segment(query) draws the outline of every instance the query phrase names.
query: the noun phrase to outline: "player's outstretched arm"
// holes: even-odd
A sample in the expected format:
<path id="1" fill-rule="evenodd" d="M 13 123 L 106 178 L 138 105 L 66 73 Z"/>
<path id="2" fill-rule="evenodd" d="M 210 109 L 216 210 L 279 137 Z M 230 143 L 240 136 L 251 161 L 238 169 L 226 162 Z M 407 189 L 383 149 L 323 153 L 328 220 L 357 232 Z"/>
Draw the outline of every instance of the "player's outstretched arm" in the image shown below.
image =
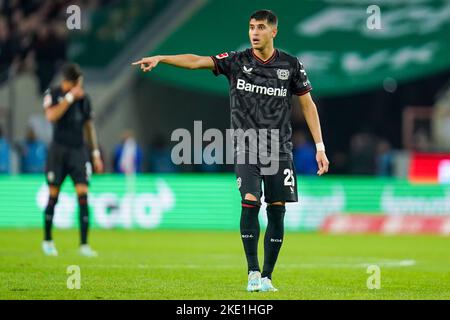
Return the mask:
<path id="1" fill-rule="evenodd" d="M 325 148 L 323 142 L 320 122 L 316 106 L 309 92 L 305 94 L 298 97 L 304 116 L 314 140 L 316 144 L 317 151 L 316 156 L 316 160 L 318 164 L 319 169 L 317 173 L 318 175 L 322 175 L 328 172 L 329 162 L 325 153 Z"/>
<path id="2" fill-rule="evenodd" d="M 194 70 L 195 69 L 209 69 L 211 70 L 215 68 L 214 62 L 211 57 L 207 56 L 200 56 L 192 54 L 183 54 L 179 55 L 161 55 L 143 58 L 131 64 L 135 66 L 139 64 L 142 71 L 146 72 L 150 71 L 158 65 L 158 63 L 163 63 L 171 65 L 182 68 Z"/>

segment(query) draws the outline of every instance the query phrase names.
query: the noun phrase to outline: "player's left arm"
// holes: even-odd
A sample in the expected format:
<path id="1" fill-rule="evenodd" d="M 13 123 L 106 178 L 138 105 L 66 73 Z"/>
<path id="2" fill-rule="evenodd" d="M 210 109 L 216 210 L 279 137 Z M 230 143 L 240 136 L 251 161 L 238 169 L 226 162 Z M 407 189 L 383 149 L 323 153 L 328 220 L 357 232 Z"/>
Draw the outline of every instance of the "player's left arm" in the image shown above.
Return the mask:
<path id="1" fill-rule="evenodd" d="M 317 173 L 319 176 L 324 174 L 328 172 L 329 164 L 325 151 L 325 147 L 323 143 L 321 128 L 319 117 L 318 113 L 317 108 L 309 92 L 298 96 L 299 102 L 306 121 L 315 142 L 317 151 L 316 154 L 316 160 L 318 164 L 319 169 Z"/>
<path id="2" fill-rule="evenodd" d="M 104 171 L 103 170 L 104 166 L 103 163 L 99 149 L 97 135 L 95 128 L 94 123 L 92 119 L 90 119 L 85 122 L 84 127 L 89 146 L 91 146 L 93 163 L 95 172 L 99 173 Z"/>

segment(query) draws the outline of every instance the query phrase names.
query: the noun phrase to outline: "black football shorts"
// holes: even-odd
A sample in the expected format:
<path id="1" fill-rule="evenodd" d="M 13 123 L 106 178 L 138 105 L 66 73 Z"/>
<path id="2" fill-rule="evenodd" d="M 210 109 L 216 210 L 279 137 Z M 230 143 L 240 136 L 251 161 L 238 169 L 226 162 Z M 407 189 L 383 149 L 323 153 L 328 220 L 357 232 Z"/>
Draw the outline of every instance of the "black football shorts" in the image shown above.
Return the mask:
<path id="1" fill-rule="evenodd" d="M 46 178 L 48 185 L 60 187 L 68 174 L 70 176 L 74 184 L 89 184 L 89 179 L 92 173 L 92 167 L 88 157 L 86 148 L 84 146 L 79 148 L 67 147 L 53 142 L 50 147 L 46 164 Z"/>
<path id="2" fill-rule="evenodd" d="M 298 202 L 297 183 L 297 179 L 294 165 L 292 160 L 280 160 L 278 163 L 278 171 L 274 174 L 267 175 L 261 172 L 262 165 L 258 164 L 235 164 L 235 172 L 237 180 L 237 184 L 243 200 L 246 194 L 252 194 L 260 201 L 262 194 L 262 182 L 264 186 L 264 200 L 266 203 L 281 202 Z"/>

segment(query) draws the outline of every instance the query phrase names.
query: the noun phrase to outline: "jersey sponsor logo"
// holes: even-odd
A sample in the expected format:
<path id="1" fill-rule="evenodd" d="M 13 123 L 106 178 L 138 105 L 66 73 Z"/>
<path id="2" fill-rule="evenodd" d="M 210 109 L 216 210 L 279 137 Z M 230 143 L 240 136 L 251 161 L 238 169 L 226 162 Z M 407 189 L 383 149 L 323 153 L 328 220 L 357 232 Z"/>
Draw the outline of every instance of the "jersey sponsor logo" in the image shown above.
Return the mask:
<path id="1" fill-rule="evenodd" d="M 288 80 L 289 76 L 289 74 L 290 74 L 288 69 L 277 69 L 277 75 L 280 80 Z"/>
<path id="2" fill-rule="evenodd" d="M 236 88 L 239 90 L 243 90 L 243 91 L 267 95 L 271 96 L 286 97 L 287 95 L 287 88 L 286 90 L 283 86 L 280 88 L 268 87 L 256 85 L 249 83 L 242 79 L 238 79 Z"/>
<path id="3" fill-rule="evenodd" d="M 249 67 L 248 69 L 246 66 L 243 66 L 243 72 L 247 74 L 251 74 L 251 73 L 253 69 L 254 68 Z"/>
<path id="4" fill-rule="evenodd" d="M 225 52 L 226 53 L 222 53 L 217 55 L 216 56 L 217 59 L 221 59 L 229 57 L 229 54 Z"/>

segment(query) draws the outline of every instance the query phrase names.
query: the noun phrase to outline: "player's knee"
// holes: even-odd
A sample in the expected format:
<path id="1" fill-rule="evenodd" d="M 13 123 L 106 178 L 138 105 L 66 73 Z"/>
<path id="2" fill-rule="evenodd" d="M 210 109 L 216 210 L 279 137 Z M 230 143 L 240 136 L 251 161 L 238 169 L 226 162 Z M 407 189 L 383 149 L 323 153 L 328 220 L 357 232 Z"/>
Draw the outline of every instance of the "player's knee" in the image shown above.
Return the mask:
<path id="1" fill-rule="evenodd" d="M 59 187 L 51 186 L 49 188 L 49 197 L 51 198 L 55 198 L 57 200 L 59 195 L 59 191 L 60 191 Z"/>
<path id="2" fill-rule="evenodd" d="M 49 194 L 49 196 L 47 206 L 48 208 L 52 208 L 55 207 L 58 201 L 59 193 L 59 189 L 53 190 L 50 189 Z"/>
<path id="3" fill-rule="evenodd" d="M 245 199 L 241 201 L 242 207 L 243 209 L 247 208 L 259 210 L 261 204 L 257 201 L 249 200 L 245 200 Z"/>
<path id="4" fill-rule="evenodd" d="M 285 202 L 272 202 L 274 203 L 269 203 L 268 206 L 285 206 Z"/>
<path id="5" fill-rule="evenodd" d="M 250 193 L 247 193 L 246 195 L 245 193 L 244 200 L 253 201 L 258 201 L 257 197 L 254 195 Z"/>
<path id="6" fill-rule="evenodd" d="M 242 204 L 242 208 L 253 208 L 258 211 L 261 205 L 260 201 L 259 200 L 255 195 L 248 193 L 246 195 L 245 193 L 244 200 L 243 198 L 241 202 Z"/>
<path id="7" fill-rule="evenodd" d="M 88 186 L 85 184 L 77 184 L 76 183 L 75 188 L 78 198 L 78 203 L 80 207 L 87 207 L 88 201 Z"/>
<path id="8" fill-rule="evenodd" d="M 76 192 L 78 196 L 79 197 L 85 195 L 89 194 L 88 193 L 88 186 L 84 184 L 77 184 L 75 187 Z"/>

